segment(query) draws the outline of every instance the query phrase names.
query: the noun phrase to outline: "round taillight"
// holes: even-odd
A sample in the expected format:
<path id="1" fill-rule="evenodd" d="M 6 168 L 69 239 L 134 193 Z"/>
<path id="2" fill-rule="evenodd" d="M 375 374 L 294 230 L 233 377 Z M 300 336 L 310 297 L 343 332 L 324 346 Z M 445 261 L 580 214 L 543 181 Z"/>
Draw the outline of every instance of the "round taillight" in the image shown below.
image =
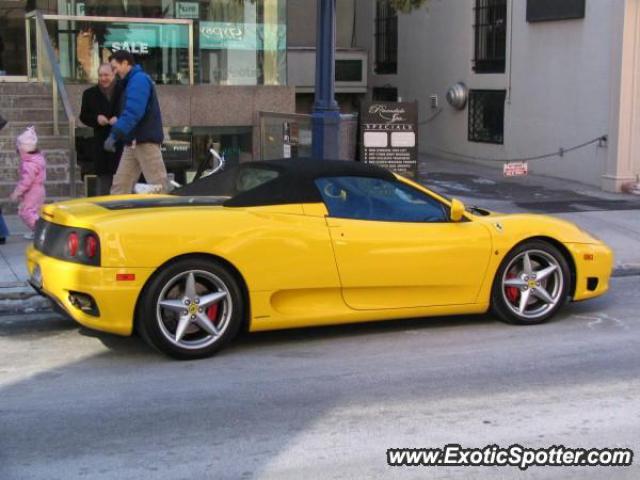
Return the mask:
<path id="1" fill-rule="evenodd" d="M 93 235 L 88 235 L 85 239 L 85 253 L 87 257 L 91 259 L 95 257 L 97 253 L 98 249 L 98 242 L 97 238 Z"/>
<path id="2" fill-rule="evenodd" d="M 79 240 L 78 235 L 76 232 L 72 232 L 68 235 L 67 240 L 67 250 L 68 254 L 72 257 L 74 257 L 77 255 L 79 246 Z"/>

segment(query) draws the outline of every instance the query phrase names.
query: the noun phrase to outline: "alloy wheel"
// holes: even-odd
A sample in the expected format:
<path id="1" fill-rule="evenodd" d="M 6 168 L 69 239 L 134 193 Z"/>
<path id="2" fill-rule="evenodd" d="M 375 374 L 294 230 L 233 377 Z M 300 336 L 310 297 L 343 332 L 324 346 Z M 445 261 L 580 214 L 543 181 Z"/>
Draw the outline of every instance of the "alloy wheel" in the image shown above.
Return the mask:
<path id="1" fill-rule="evenodd" d="M 519 317 L 529 320 L 536 320 L 546 315 L 562 301 L 565 280 L 562 269 L 557 259 L 547 252 L 542 250 L 533 249 L 523 251 L 512 259 L 505 269 L 501 281 L 501 289 L 504 302 L 511 312 Z"/>
<path id="2" fill-rule="evenodd" d="M 156 305 L 156 319 L 161 333 L 169 342 L 178 347 L 190 350 L 203 349 L 215 343 L 225 332 L 229 325 L 232 314 L 232 297 L 227 286 L 220 277 L 210 272 L 201 270 L 187 270 L 173 277 L 165 284 L 160 293 Z"/>

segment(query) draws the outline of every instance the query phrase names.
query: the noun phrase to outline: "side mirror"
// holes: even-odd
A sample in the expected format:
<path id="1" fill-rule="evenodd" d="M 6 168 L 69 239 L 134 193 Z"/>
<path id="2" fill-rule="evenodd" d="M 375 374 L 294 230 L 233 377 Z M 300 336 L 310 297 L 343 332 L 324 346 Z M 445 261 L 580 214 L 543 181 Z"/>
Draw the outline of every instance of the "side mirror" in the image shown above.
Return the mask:
<path id="1" fill-rule="evenodd" d="M 465 206 L 461 201 L 456 199 L 452 199 L 451 203 L 450 214 L 450 220 L 454 222 L 459 222 L 463 217 L 465 210 Z"/>

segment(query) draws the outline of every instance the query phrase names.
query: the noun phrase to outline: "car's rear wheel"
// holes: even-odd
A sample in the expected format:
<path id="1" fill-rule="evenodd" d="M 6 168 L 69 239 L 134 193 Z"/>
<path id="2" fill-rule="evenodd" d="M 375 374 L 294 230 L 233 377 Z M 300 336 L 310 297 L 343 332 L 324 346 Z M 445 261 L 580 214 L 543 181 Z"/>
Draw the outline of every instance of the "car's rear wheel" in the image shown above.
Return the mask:
<path id="1" fill-rule="evenodd" d="M 503 320 L 510 323 L 526 325 L 542 323 L 548 320 L 560 309 L 567 299 L 570 285 L 570 271 L 566 260 L 562 253 L 554 246 L 546 242 L 533 240 L 523 243 L 517 247 L 508 254 L 499 268 L 493 283 L 492 296 L 492 310 Z"/>
<path id="2" fill-rule="evenodd" d="M 244 308 L 240 289 L 233 275 L 223 266 L 211 260 L 194 258 L 181 260 L 165 268 L 156 275 L 145 290 L 138 320 L 138 329 L 143 337 L 150 345 L 175 358 L 182 359 L 193 359 L 211 356 L 229 342 L 236 334 L 242 322 Z"/>

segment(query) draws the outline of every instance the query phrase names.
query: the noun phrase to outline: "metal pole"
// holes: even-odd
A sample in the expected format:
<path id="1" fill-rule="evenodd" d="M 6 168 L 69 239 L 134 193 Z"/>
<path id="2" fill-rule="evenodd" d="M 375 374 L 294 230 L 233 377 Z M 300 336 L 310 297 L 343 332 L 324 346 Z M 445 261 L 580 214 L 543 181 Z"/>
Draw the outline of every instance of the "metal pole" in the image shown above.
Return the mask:
<path id="1" fill-rule="evenodd" d="M 36 64 L 38 81 L 43 82 L 44 77 L 43 73 L 42 62 L 42 34 L 39 23 L 36 20 Z"/>
<path id="2" fill-rule="evenodd" d="M 52 87 L 53 111 L 53 132 L 55 136 L 60 134 L 59 124 L 58 99 L 58 89 L 57 82 L 54 76 L 52 74 L 52 79 L 51 83 Z"/>
<path id="3" fill-rule="evenodd" d="M 32 77 L 31 53 L 31 26 L 30 24 L 31 20 L 30 16 L 25 19 L 26 48 L 27 62 L 27 70 L 28 80 L 31 81 Z"/>
<path id="4" fill-rule="evenodd" d="M 312 150 L 314 159 L 320 160 L 325 159 L 339 159 L 339 131 L 340 119 L 339 108 L 335 98 L 335 59 L 336 37 L 336 0 L 318 0 L 317 7 L 318 20 L 317 27 L 315 84 L 315 99 L 312 116 L 313 128 L 313 141 Z"/>
<path id="5" fill-rule="evenodd" d="M 76 154 L 77 156 L 75 141 L 75 137 L 76 123 L 75 118 L 69 118 L 69 150 L 70 154 L 69 163 L 70 191 L 70 196 L 74 199 L 77 195 L 76 172 Z"/>
<path id="6" fill-rule="evenodd" d="M 264 116 L 262 112 L 257 112 L 258 120 L 259 142 L 259 159 L 264 161 L 264 148 L 265 128 Z"/>
<path id="7" fill-rule="evenodd" d="M 194 86 L 194 38 L 193 21 L 189 25 L 189 39 L 188 48 L 189 78 L 189 84 Z"/>

